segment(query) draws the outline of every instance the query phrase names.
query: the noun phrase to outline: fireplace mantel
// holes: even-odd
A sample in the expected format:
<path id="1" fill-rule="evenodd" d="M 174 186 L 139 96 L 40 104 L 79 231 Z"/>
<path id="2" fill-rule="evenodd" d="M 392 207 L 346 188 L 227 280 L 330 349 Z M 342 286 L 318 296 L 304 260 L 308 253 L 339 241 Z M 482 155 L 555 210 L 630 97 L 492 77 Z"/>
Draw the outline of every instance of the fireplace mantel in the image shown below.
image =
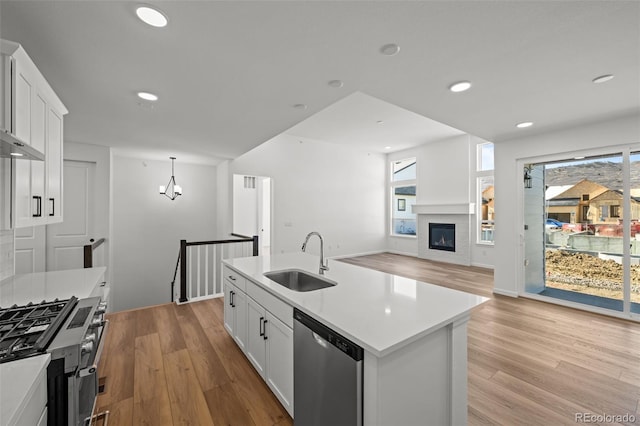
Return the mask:
<path id="1" fill-rule="evenodd" d="M 459 204 L 417 204 L 412 206 L 412 212 L 415 214 L 449 214 L 470 215 L 475 213 L 475 203 L 461 203 Z"/>

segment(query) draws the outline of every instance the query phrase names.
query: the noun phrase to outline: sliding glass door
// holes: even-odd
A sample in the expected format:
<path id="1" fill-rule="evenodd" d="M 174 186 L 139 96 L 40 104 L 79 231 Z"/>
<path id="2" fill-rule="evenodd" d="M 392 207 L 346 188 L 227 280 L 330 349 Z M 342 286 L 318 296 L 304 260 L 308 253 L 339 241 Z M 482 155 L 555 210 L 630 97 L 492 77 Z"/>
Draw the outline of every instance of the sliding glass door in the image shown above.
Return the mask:
<path id="1" fill-rule="evenodd" d="M 525 254 L 525 292 L 620 312 L 640 312 L 640 153 L 628 152 L 585 158 L 570 158 L 551 162 L 528 164 L 523 172 L 528 178 L 524 188 Z"/>

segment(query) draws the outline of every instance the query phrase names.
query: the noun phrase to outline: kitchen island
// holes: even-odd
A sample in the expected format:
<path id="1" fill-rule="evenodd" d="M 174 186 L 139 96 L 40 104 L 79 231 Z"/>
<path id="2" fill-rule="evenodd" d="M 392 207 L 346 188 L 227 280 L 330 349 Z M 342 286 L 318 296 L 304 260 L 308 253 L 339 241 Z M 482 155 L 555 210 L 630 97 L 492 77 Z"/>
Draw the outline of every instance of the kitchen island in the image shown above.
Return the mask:
<path id="1" fill-rule="evenodd" d="M 365 425 L 411 424 L 466 425 L 467 415 L 467 341 L 466 325 L 472 309 L 489 299 L 458 291 L 348 264 L 332 261 L 323 277 L 338 283 L 334 286 L 307 292 L 293 291 L 265 277 L 264 272 L 297 269 L 317 274 L 319 266 L 318 257 L 302 253 L 279 255 L 233 259 L 225 261 L 226 266 L 247 280 L 247 296 L 253 297 L 249 290 L 255 288 L 265 292 L 292 308 L 297 308 L 364 348 L 363 385 L 363 417 Z"/>

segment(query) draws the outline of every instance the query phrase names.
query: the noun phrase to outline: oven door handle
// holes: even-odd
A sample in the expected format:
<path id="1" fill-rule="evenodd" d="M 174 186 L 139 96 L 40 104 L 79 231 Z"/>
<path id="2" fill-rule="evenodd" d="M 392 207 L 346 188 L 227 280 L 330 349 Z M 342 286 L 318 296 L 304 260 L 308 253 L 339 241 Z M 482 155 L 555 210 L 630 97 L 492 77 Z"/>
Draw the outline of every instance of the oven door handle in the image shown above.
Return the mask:
<path id="1" fill-rule="evenodd" d="M 85 377 L 96 373 L 98 365 L 104 346 L 106 340 L 105 336 L 110 325 L 109 320 L 105 319 L 103 322 L 105 326 L 100 334 L 100 341 L 92 364 L 78 371 L 78 377 Z"/>

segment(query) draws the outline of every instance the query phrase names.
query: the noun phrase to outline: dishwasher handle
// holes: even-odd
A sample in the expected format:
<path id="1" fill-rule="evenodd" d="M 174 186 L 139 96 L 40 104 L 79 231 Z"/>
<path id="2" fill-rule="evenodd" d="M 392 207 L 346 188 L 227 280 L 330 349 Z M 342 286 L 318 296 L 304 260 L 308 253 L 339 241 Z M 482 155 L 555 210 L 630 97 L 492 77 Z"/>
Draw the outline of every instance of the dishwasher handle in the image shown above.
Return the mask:
<path id="1" fill-rule="evenodd" d="M 326 348 L 329 343 L 356 361 L 362 361 L 364 352 L 362 348 L 350 340 L 332 330 L 323 324 L 294 307 L 294 320 L 298 323 L 293 325 L 295 326 L 299 325 L 306 327 L 312 332 L 314 340 L 320 345 Z"/>

